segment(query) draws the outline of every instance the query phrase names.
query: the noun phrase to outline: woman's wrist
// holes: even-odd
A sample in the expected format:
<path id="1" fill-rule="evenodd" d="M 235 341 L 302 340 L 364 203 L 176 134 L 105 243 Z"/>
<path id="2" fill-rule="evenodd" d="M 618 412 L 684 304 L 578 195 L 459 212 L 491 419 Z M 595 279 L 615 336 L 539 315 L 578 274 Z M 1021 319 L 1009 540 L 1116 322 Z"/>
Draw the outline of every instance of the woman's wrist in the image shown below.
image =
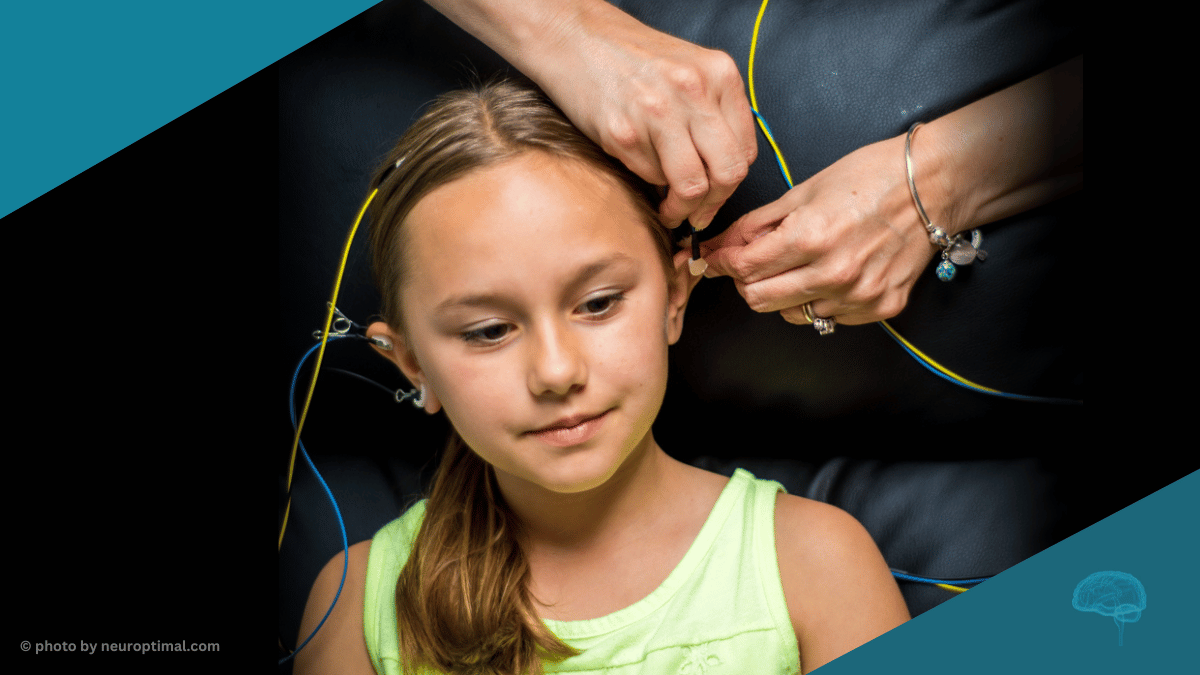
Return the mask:
<path id="1" fill-rule="evenodd" d="M 943 117 L 908 131 L 905 135 L 905 163 L 901 166 L 907 174 L 906 178 L 910 183 L 912 209 L 918 214 L 917 201 L 922 205 L 929 222 L 950 237 L 971 229 L 971 214 L 973 210 L 970 198 L 968 177 L 962 174 L 961 158 L 954 155 L 952 144 L 945 142 L 945 134 L 951 126 Z"/>
<path id="2" fill-rule="evenodd" d="M 920 127 L 911 144 L 917 187 L 931 220 L 952 235 L 965 232 L 1051 201 L 1082 185 L 1082 56 L 995 93 Z"/>
<path id="3" fill-rule="evenodd" d="M 554 2 L 537 10 L 527 10 L 511 62 L 544 89 L 571 89 L 583 79 L 625 77 L 629 69 L 641 67 L 641 61 L 631 60 L 631 54 L 649 57 L 638 51 L 650 29 L 618 8 L 602 0 L 569 0 L 565 2 Z"/>
<path id="4" fill-rule="evenodd" d="M 457 25 L 490 47 L 518 69 L 536 81 L 539 66 L 544 63 L 548 52 L 560 49 L 578 33 L 581 13 L 593 5 L 606 4 L 595 0 L 424 0 Z"/>

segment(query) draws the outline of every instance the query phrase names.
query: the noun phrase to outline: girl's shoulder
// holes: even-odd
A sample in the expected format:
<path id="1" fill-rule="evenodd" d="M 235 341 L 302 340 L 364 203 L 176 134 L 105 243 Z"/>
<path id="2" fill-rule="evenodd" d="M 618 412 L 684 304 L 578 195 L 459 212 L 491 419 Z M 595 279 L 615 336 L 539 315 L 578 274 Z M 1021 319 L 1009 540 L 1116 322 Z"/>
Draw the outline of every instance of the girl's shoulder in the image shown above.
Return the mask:
<path id="1" fill-rule="evenodd" d="M 347 552 L 338 552 L 322 569 L 312 587 L 305 609 L 298 640 L 305 640 L 321 621 L 336 597 L 337 601 L 325 622 L 309 643 L 295 657 L 294 674 L 338 672 L 353 675 L 374 675 L 375 671 L 367 651 L 364 635 L 364 614 L 369 575 L 378 582 L 388 566 L 403 566 L 403 557 L 396 557 L 401 551 L 406 555 L 423 521 L 425 501 L 421 500 L 410 507 L 398 518 L 383 526 L 374 537 L 350 546 Z M 379 562 L 372 572 L 369 566 L 371 548 L 377 542 L 384 554 L 379 556 Z M 343 570 L 346 578 L 342 583 Z"/>
<path id="2" fill-rule="evenodd" d="M 778 494 L 776 504 L 776 547 L 785 598 L 801 649 L 802 663 L 806 672 L 874 638 L 909 619 L 907 608 L 887 564 L 870 534 L 852 515 L 835 506 L 793 495 Z"/>
<path id="3" fill-rule="evenodd" d="M 371 539 L 350 546 L 347 553 L 341 550 L 326 564 L 317 577 L 306 604 L 298 640 L 304 641 L 322 620 L 336 596 L 337 601 L 321 628 L 312 639 L 295 657 L 294 674 L 338 672 L 353 675 L 375 675 L 365 647 L 363 628 L 364 592 Z M 341 583 L 344 569 L 346 582 Z"/>

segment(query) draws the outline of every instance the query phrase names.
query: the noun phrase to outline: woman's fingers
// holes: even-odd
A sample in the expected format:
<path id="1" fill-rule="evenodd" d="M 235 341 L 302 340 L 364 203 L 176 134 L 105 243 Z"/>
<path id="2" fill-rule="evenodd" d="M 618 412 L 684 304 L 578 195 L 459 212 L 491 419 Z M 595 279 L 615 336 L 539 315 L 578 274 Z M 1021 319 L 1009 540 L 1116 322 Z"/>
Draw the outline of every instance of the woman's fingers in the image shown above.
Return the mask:
<path id="1" fill-rule="evenodd" d="M 667 227 L 674 228 L 699 211 L 710 191 L 710 184 L 705 165 L 686 129 L 675 129 L 660 136 L 656 148 L 656 155 L 661 161 L 661 170 L 668 188 L 666 196 L 660 206 L 660 218 Z"/>
<path id="2" fill-rule="evenodd" d="M 747 214 L 731 225 L 725 232 L 702 245 L 702 251 L 709 266 L 708 276 L 730 276 L 739 283 L 750 284 L 772 277 L 809 263 L 815 259 L 818 252 L 804 245 L 796 236 L 805 230 L 797 221 L 802 217 L 800 213 L 793 208 L 799 197 L 791 191 L 782 198 Z"/>
<path id="3" fill-rule="evenodd" d="M 647 123 L 647 134 L 653 139 L 655 152 L 667 181 L 668 193 L 660 209 L 660 215 L 669 228 L 676 226 L 686 218 L 697 230 L 706 228 L 720 208 L 746 176 L 757 151 L 752 116 L 741 85 L 742 81 L 731 58 L 724 53 L 705 50 L 692 55 L 698 60 L 691 63 L 665 66 L 662 76 L 668 87 L 664 99 L 650 98 L 657 104 L 644 106 Z"/>
<path id="4" fill-rule="evenodd" d="M 808 323 L 801 309 L 809 302 L 819 318 L 835 317 L 840 324 L 860 324 L 891 318 L 904 309 L 914 282 L 935 253 L 913 208 L 903 171 L 896 169 L 896 157 L 903 157 L 903 136 L 861 148 L 788 191 L 781 198 L 743 216 L 725 232 L 702 245 L 709 276 L 729 275 L 751 308 L 760 312 L 778 311 L 792 323 Z"/>
<path id="5" fill-rule="evenodd" d="M 430 0 L 431 4 L 487 44 L 536 82 L 582 132 L 646 181 L 669 189 L 659 215 L 670 228 L 687 219 L 702 230 L 744 178 L 758 151 L 753 116 L 738 67 L 730 55 L 692 43 L 651 28 L 610 3 L 599 1 L 576 3 L 565 9 L 560 2 L 488 3 Z"/>

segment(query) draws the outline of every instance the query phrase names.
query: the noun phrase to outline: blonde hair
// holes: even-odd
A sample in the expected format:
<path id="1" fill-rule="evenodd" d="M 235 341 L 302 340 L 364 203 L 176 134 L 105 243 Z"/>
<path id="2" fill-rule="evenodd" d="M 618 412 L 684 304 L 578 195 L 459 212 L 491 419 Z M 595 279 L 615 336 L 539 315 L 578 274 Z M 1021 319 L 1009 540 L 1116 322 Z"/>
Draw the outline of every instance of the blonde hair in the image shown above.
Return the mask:
<path id="1" fill-rule="evenodd" d="M 425 516 L 396 588 L 399 639 L 405 672 L 427 666 L 448 673 L 479 675 L 541 674 L 543 659 L 557 661 L 579 653 L 550 632 L 538 617 L 529 587 L 530 567 L 519 540 L 520 524 L 505 506 L 493 469 L 452 432 L 428 492 Z M 440 96 L 401 138 L 371 182 L 379 191 L 372 206 L 371 251 L 375 280 L 382 296 L 382 317 L 396 332 L 403 332 L 400 293 L 406 272 L 405 218 L 418 201 L 433 190 L 475 170 L 499 164 L 527 152 L 538 151 L 589 166 L 626 190 L 658 246 L 665 269 L 670 271 L 670 243 L 655 214 L 656 192 L 579 132 L 543 94 L 531 86 L 503 80 Z"/>

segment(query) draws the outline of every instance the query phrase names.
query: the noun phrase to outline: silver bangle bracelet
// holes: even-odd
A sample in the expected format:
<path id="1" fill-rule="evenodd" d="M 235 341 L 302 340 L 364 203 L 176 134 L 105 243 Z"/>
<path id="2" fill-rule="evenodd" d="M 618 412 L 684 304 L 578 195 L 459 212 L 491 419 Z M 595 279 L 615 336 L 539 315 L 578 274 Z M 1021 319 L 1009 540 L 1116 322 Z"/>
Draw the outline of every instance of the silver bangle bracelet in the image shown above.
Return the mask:
<path id="1" fill-rule="evenodd" d="M 987 253 L 979 248 L 982 242 L 982 235 L 979 229 L 972 230 L 970 242 L 965 241 L 961 233 L 949 237 L 943 229 L 934 225 L 927 216 L 916 190 L 913 164 L 911 156 L 911 144 L 914 133 L 923 123 L 918 121 L 911 126 L 907 133 L 905 144 L 905 158 L 908 186 L 915 205 L 928 233 L 930 242 L 942 249 L 942 261 L 937 265 L 936 272 L 938 278 L 944 281 L 950 281 L 956 273 L 956 265 L 971 265 L 976 259 L 985 260 Z"/>

